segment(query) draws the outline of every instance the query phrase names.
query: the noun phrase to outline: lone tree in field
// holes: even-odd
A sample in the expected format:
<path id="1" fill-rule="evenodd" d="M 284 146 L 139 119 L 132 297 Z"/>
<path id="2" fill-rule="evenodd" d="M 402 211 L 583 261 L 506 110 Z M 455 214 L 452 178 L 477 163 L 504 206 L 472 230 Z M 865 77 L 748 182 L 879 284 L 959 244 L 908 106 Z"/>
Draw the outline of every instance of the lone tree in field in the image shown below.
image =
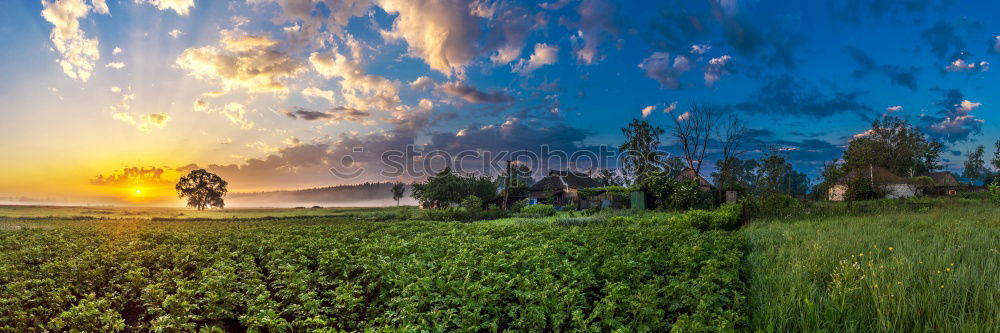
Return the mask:
<path id="1" fill-rule="evenodd" d="M 391 191 L 393 195 L 393 199 L 397 202 L 397 206 L 399 206 L 399 202 L 401 198 L 403 198 L 406 189 L 404 184 L 402 183 L 396 183 L 392 186 Z"/>
<path id="2" fill-rule="evenodd" d="M 181 178 L 175 187 L 178 193 L 179 198 L 183 198 L 188 197 L 187 206 L 203 210 L 208 207 L 224 208 L 224 202 L 223 198 L 227 193 L 227 188 L 228 183 L 218 176 L 203 169 L 200 169 L 192 171 Z"/>

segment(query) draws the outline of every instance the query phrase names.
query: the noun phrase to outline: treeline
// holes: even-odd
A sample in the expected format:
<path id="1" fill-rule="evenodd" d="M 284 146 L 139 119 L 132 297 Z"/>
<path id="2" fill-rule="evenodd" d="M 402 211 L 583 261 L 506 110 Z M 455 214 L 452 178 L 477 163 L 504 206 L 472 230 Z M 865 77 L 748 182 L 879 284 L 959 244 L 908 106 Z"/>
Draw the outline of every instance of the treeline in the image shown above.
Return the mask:
<path id="1" fill-rule="evenodd" d="M 296 190 L 231 193 L 228 197 L 233 203 L 244 206 L 255 204 L 270 205 L 283 203 L 294 204 L 318 204 L 327 203 L 331 204 L 376 201 L 394 202 L 391 189 L 395 184 L 390 182 L 366 182 L 360 184 L 323 187 Z"/>

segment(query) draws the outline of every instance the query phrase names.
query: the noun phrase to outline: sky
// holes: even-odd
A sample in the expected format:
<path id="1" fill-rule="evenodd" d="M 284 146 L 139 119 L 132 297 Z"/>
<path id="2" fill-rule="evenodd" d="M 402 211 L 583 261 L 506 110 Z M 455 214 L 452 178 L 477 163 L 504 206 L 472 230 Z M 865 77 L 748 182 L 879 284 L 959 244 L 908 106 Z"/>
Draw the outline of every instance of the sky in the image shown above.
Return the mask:
<path id="1" fill-rule="evenodd" d="M 616 146 L 624 140 L 620 129 L 636 117 L 667 129 L 691 105 L 704 104 L 741 117 L 752 130 L 754 147 L 779 146 L 796 168 L 816 178 L 823 164 L 839 157 L 847 143 L 884 115 L 900 116 L 946 146 L 944 168 L 959 171 L 965 152 L 982 143 L 990 155 L 1000 134 L 997 95 L 1000 79 L 989 65 L 1000 60 L 1000 3 L 991 1 L 923 0 L 821 1 L 713 0 L 664 1 L 552 0 L 547 2 L 490 0 L 266 0 L 230 1 L 178 0 L 9 0 L 0 16 L 0 106 L 0 197 L 63 201 L 152 203 L 174 200 L 172 185 L 179 175 L 199 167 L 219 174 L 237 191 L 293 189 L 372 181 L 418 181 L 420 174 L 384 175 L 386 151 L 471 151 L 536 150 L 543 145 L 562 151 L 596 151 L 600 145 Z M 329 171 L 337 166 L 365 170 L 353 178 Z M 676 153 L 676 143 L 665 136 L 665 150 Z"/>

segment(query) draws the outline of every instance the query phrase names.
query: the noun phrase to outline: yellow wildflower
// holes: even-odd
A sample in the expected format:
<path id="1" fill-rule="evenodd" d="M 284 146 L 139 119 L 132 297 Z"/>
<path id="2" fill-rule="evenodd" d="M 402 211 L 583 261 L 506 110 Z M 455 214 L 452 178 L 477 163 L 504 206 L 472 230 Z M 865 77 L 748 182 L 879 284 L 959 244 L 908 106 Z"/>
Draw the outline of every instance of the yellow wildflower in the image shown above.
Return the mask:
<path id="1" fill-rule="evenodd" d="M 859 253 L 859 256 L 864 256 L 864 255 L 863 251 L 862 253 Z"/>
<path id="2" fill-rule="evenodd" d="M 941 286 L 940 284 L 940 288 L 943 289 L 944 287 L 943 283 Z"/>
<path id="3" fill-rule="evenodd" d="M 893 251 L 895 249 L 892 247 L 888 247 L 889 252 L 890 251 Z"/>

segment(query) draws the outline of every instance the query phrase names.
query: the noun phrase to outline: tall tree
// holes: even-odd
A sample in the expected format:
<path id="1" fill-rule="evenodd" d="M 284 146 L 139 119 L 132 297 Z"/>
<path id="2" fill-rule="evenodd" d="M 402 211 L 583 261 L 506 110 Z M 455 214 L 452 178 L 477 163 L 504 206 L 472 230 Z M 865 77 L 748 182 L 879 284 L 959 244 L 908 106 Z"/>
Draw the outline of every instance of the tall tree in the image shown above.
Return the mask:
<path id="1" fill-rule="evenodd" d="M 716 162 L 717 172 L 712 175 L 716 180 L 716 184 L 720 192 L 736 186 L 736 182 L 734 178 L 735 170 L 739 161 L 739 157 L 744 153 L 743 146 L 747 137 L 747 129 L 738 116 L 732 113 L 718 126 L 716 136 L 721 145 L 722 160 Z"/>
<path id="2" fill-rule="evenodd" d="M 641 181 L 649 172 L 657 171 L 661 168 L 663 161 L 663 153 L 658 149 L 661 143 L 660 136 L 665 132 L 662 128 L 650 125 L 647 121 L 639 119 L 633 119 L 626 128 L 622 128 L 622 132 L 625 137 L 625 142 L 618 148 L 624 155 L 622 159 L 622 169 L 625 176 L 629 181 L 637 183 Z"/>
<path id="3" fill-rule="evenodd" d="M 699 176 L 701 168 L 713 130 L 715 117 L 717 112 L 713 107 L 697 105 L 693 105 L 688 111 L 678 116 L 673 118 L 675 126 L 672 132 L 673 136 L 681 147 L 684 159 L 688 166 Z"/>
<path id="4" fill-rule="evenodd" d="M 998 139 L 995 143 L 995 150 L 993 158 L 991 162 L 992 165 L 994 169 L 998 172 L 1000 172 L 1000 139 Z"/>
<path id="5" fill-rule="evenodd" d="M 186 175 L 181 177 L 175 187 L 180 199 L 187 197 L 187 206 L 201 210 L 210 207 L 224 208 L 224 202 L 223 198 L 227 193 L 227 187 L 228 183 L 218 176 L 203 169 L 198 169 L 190 172 Z"/>
<path id="6" fill-rule="evenodd" d="M 938 142 L 928 139 L 924 134 L 901 118 L 890 116 L 874 121 L 871 129 L 865 132 L 863 136 L 850 141 L 844 153 L 844 170 L 848 171 L 871 165 L 882 167 L 898 175 L 910 177 L 928 173 L 940 168 L 939 164 L 942 145 Z"/>
<path id="7" fill-rule="evenodd" d="M 674 156 L 675 157 L 670 157 L 665 159 L 663 169 L 666 172 L 672 177 L 677 176 L 686 166 L 686 164 L 682 158 Z"/>
<path id="8" fill-rule="evenodd" d="M 393 196 L 393 199 L 397 202 L 397 206 L 399 206 L 399 202 L 401 198 L 403 198 L 404 195 L 406 190 L 405 185 L 402 183 L 398 182 L 392 185 L 391 191 Z"/>
<path id="9" fill-rule="evenodd" d="M 964 170 L 962 176 L 966 178 L 979 180 L 985 178 L 989 173 L 984 160 L 984 146 L 980 145 L 977 148 L 967 153 L 967 158 L 964 164 Z"/>
<path id="10" fill-rule="evenodd" d="M 597 175 L 597 179 L 600 180 L 603 186 L 620 186 L 624 185 L 624 180 L 617 170 L 613 169 L 601 169 Z"/>

